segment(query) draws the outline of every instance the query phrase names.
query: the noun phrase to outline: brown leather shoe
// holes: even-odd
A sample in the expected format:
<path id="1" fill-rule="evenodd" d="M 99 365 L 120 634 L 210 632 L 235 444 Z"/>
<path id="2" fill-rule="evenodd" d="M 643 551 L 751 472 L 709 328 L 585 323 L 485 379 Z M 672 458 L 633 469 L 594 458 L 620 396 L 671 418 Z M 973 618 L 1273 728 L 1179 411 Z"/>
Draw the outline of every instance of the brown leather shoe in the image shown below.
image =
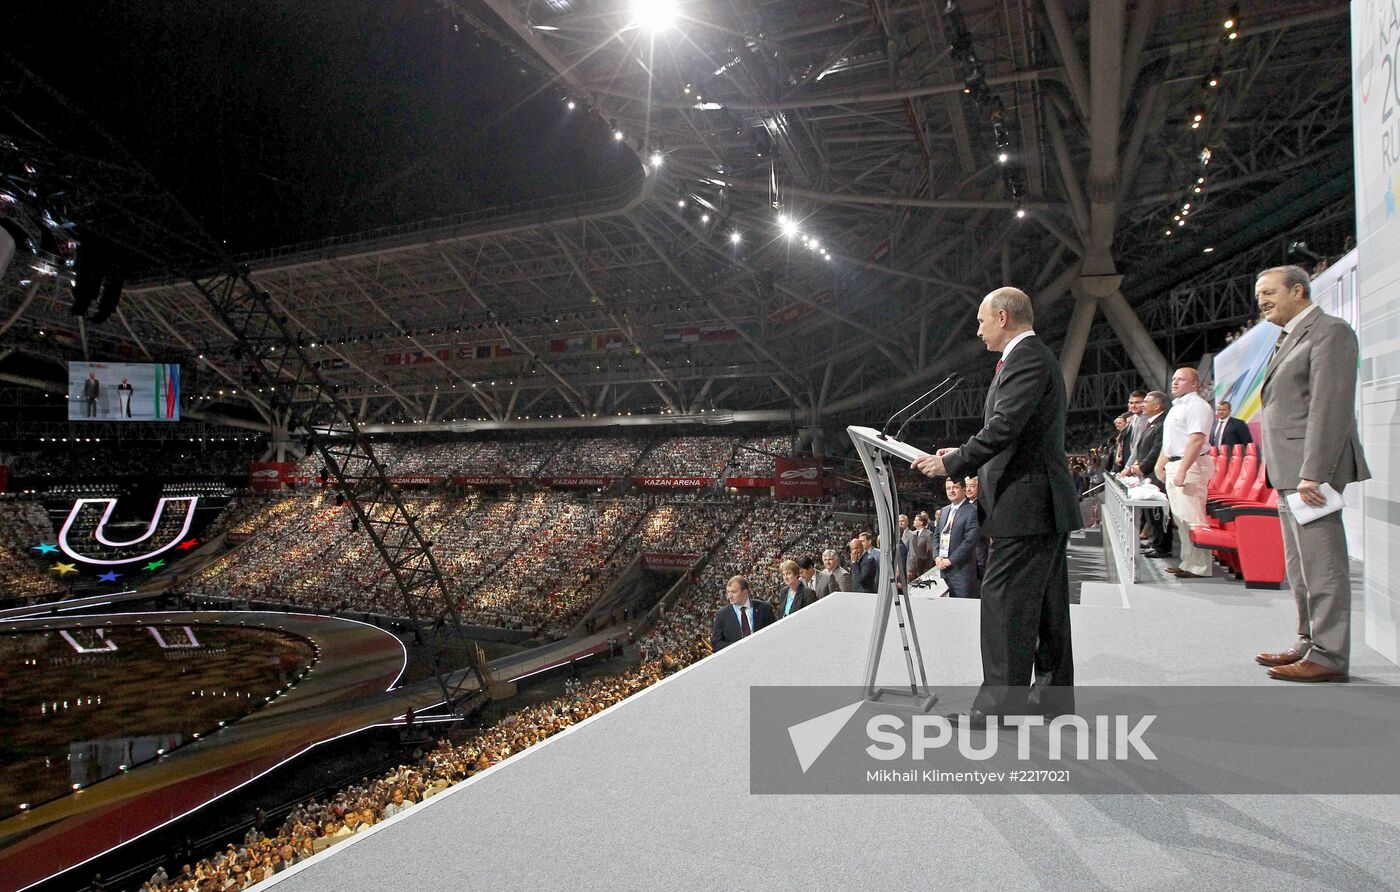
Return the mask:
<path id="1" fill-rule="evenodd" d="M 1302 661 L 1304 654 L 1295 649 L 1290 648 L 1279 652 L 1266 652 L 1258 654 L 1255 659 L 1261 665 L 1268 667 L 1276 667 L 1288 665 Z"/>
<path id="2" fill-rule="evenodd" d="M 1329 668 L 1320 664 L 1305 660 L 1270 669 L 1268 673 L 1270 677 L 1282 680 L 1300 682 L 1323 682 L 1348 681 L 1347 673 Z"/>

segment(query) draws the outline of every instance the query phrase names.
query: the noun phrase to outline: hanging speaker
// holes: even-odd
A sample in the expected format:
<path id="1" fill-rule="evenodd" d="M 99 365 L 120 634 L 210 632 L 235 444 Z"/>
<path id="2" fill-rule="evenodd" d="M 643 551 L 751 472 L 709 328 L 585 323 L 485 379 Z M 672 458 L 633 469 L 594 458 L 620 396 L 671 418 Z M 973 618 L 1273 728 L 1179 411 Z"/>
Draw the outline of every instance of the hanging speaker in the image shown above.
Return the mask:
<path id="1" fill-rule="evenodd" d="M 93 324 L 100 324 L 106 321 L 116 310 L 120 301 L 124 285 L 124 272 L 119 268 L 110 268 L 102 280 L 96 312 L 92 319 Z"/>

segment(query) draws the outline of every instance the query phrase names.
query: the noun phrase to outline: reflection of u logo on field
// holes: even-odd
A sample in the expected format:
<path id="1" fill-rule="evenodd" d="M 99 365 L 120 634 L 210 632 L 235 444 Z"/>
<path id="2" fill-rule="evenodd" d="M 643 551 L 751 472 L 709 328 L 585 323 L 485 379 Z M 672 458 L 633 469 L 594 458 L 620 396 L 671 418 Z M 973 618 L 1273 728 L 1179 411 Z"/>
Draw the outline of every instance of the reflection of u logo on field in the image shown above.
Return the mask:
<path id="1" fill-rule="evenodd" d="M 129 541 L 117 541 L 106 537 L 106 526 L 118 500 L 111 498 L 89 498 L 76 500 L 68 515 L 58 536 L 58 545 L 63 552 L 73 559 L 96 565 L 121 565 L 150 559 L 182 541 L 191 528 L 198 499 L 197 495 L 182 497 L 161 497 L 151 521 L 143 534 Z M 89 505 L 105 504 L 105 508 L 94 530 L 94 538 L 101 544 L 110 548 L 125 549 L 148 543 L 165 515 L 167 504 L 172 502 L 185 502 L 185 511 L 180 530 L 168 541 L 139 553 L 113 560 L 98 559 L 80 554 L 69 543 L 70 530 Z"/>

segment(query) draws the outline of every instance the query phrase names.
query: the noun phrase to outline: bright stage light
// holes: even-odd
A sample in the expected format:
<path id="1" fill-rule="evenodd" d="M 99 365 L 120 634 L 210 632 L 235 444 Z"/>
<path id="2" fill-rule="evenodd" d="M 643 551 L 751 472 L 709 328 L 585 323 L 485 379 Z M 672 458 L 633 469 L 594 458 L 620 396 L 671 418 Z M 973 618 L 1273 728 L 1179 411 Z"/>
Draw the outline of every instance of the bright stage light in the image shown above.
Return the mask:
<path id="1" fill-rule="evenodd" d="M 710 215 L 707 213 L 702 213 L 700 220 L 702 224 L 707 224 L 710 220 Z"/>
<path id="2" fill-rule="evenodd" d="M 729 239 L 732 244 L 739 244 L 741 240 L 741 235 L 739 231 L 734 231 L 730 233 Z"/>
<path id="3" fill-rule="evenodd" d="M 654 169 L 658 169 L 662 166 L 664 159 L 664 155 L 659 151 L 654 151 L 649 158 Z"/>
<path id="4" fill-rule="evenodd" d="M 632 0 L 632 9 L 635 24 L 645 30 L 654 32 L 667 30 L 675 24 L 678 16 L 676 0 Z"/>
<path id="5" fill-rule="evenodd" d="M 613 130 L 613 137 L 615 141 L 622 141 L 624 137 L 623 131 L 619 130 Z"/>
<path id="6" fill-rule="evenodd" d="M 798 233 L 798 225 L 796 221 L 785 217 L 781 219 L 781 225 L 783 233 L 789 238 L 795 237 Z"/>

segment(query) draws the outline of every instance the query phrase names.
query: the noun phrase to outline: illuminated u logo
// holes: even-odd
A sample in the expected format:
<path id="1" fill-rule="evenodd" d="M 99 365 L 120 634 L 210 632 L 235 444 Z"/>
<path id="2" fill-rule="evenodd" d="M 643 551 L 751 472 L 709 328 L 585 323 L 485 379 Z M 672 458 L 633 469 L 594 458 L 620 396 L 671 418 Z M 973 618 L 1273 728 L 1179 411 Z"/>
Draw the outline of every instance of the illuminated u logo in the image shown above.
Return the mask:
<path id="1" fill-rule="evenodd" d="M 129 541 L 115 541 L 106 536 L 106 526 L 118 500 L 111 498 L 76 499 L 58 536 L 58 545 L 65 554 L 76 560 L 95 565 L 121 565 L 148 560 L 176 545 L 183 540 L 191 528 L 198 500 L 197 496 L 160 498 L 154 516 L 143 534 Z M 169 541 L 140 554 L 115 560 L 105 560 L 84 556 L 75 551 L 68 541 L 70 530 L 89 504 L 105 504 L 105 508 L 93 534 L 98 542 L 111 548 L 126 548 L 148 543 L 164 516 L 167 506 L 171 502 L 186 502 L 184 518 L 179 532 Z"/>

